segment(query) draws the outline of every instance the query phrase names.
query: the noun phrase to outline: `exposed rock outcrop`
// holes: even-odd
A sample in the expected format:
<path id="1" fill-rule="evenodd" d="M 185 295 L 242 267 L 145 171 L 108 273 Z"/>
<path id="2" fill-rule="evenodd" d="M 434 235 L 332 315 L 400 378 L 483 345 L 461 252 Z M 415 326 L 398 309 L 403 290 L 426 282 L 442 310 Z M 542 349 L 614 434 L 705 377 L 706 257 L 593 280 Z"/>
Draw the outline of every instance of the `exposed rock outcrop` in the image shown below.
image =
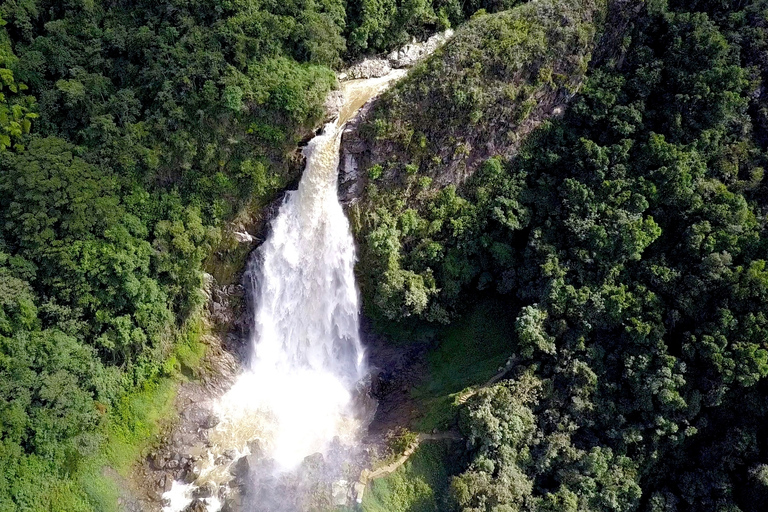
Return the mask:
<path id="1" fill-rule="evenodd" d="M 415 40 L 401 48 L 394 50 L 384 58 L 380 57 L 366 59 L 351 66 L 339 75 L 340 80 L 371 78 L 376 78 L 388 75 L 393 69 L 410 68 L 431 54 L 453 36 L 453 30 L 449 30 L 434 35 L 421 43 Z"/>
<path id="2" fill-rule="evenodd" d="M 392 68 L 406 68 L 411 67 L 424 58 L 428 56 L 450 39 L 453 35 L 454 31 L 450 29 L 446 31 L 434 35 L 425 41 L 420 43 L 414 42 L 390 53 L 387 57 L 387 61 Z"/>
<path id="3" fill-rule="evenodd" d="M 383 77 L 392 71 L 392 68 L 388 60 L 379 58 L 373 58 L 371 59 L 366 59 L 350 67 L 339 77 L 343 79 L 362 79 Z"/>
<path id="4" fill-rule="evenodd" d="M 542 1 L 526 3 L 510 11 L 478 16 L 460 28 L 447 44 L 417 66 L 400 86 L 382 96 L 374 106 L 366 108 L 345 131 L 342 146 L 340 189 L 344 202 L 354 202 L 360 198 L 369 179 L 367 170 L 376 165 L 381 166 L 380 185 L 389 189 L 403 186 L 407 172 L 430 177 L 434 188 L 462 184 L 484 160 L 492 156 L 514 157 L 528 134 L 548 119 L 561 115 L 582 84 L 606 14 L 604 0 Z M 417 56 L 415 50 L 405 49 L 390 55 L 390 62 L 405 63 Z"/>

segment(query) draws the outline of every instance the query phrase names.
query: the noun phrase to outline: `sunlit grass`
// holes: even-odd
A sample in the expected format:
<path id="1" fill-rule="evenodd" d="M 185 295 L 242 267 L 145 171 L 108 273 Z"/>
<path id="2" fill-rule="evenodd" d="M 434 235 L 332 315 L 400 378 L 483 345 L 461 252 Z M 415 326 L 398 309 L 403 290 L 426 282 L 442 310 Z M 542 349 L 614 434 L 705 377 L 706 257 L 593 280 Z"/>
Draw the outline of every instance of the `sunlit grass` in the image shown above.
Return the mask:
<path id="1" fill-rule="evenodd" d="M 375 480 L 368 486 L 362 505 L 363 512 L 439 512 L 445 509 L 443 505 L 448 485 L 448 449 L 444 443 L 425 443 L 417 449 L 405 464 L 386 477 Z"/>

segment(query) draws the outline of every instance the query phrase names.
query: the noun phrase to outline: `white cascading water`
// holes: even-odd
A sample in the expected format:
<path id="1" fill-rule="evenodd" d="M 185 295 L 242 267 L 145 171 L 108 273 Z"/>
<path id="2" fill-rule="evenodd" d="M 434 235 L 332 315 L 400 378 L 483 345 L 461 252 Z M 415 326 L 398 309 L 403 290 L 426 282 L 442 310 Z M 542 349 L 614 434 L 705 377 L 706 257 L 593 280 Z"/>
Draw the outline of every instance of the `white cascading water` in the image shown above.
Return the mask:
<path id="1" fill-rule="evenodd" d="M 364 103 L 402 73 L 394 73 L 382 78 L 348 82 L 343 85 L 344 105 L 337 121 L 326 124 L 322 133 L 311 140 L 303 151 L 307 164 L 297 191 L 288 192 L 277 216 L 272 223 L 271 233 L 261 248 L 261 267 L 257 273 L 254 349 L 255 353 L 250 369 L 232 390 L 240 405 L 269 412 L 272 434 L 267 450 L 281 468 L 294 468 L 308 455 L 323 451 L 334 437 L 353 434 L 354 412 L 350 407 L 351 393 L 364 374 L 364 356 L 359 334 L 359 298 L 354 276 L 355 248 L 348 221 L 338 199 L 337 189 L 340 141 L 343 125 Z"/>
<path id="2" fill-rule="evenodd" d="M 255 305 L 253 347 L 254 355 L 248 368 L 215 407 L 221 421 L 210 435 L 210 448 L 200 457 L 209 462 L 201 467 L 197 484 L 208 482 L 219 484 L 229 479 L 228 468 L 213 462 L 226 450 L 234 449 L 239 456 L 249 453 L 249 443 L 258 439 L 264 456 L 274 461 L 275 472 L 287 472 L 297 468 L 307 456 L 326 452 L 333 441 L 348 446 L 357 442 L 362 426 L 352 402 L 353 392 L 365 373 L 364 351 L 359 336 L 359 298 L 354 276 L 355 248 L 348 221 L 338 200 L 337 188 L 340 140 L 343 126 L 363 104 L 406 72 L 397 70 L 382 78 L 350 81 L 342 84 L 343 104 L 338 120 L 325 125 L 322 133 L 311 140 L 303 150 L 307 163 L 297 191 L 288 192 L 255 263 L 253 296 Z M 180 486 L 166 496 L 173 502 L 165 510 L 180 510 L 190 502 L 188 489 Z M 207 507 L 211 512 L 220 506 L 218 500 Z"/>

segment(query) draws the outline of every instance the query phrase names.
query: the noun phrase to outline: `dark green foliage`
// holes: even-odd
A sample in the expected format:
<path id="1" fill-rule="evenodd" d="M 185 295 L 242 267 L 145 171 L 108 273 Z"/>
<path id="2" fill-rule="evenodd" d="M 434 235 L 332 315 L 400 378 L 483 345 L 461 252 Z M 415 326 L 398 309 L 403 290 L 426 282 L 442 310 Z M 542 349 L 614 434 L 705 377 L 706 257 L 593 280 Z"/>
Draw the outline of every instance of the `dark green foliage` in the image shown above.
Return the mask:
<path id="1" fill-rule="evenodd" d="M 72 484 L 60 479 L 65 473 L 76 470 L 79 459 L 95 452 L 101 440 L 96 429 L 103 416 L 96 407 L 95 396 L 105 399 L 118 388 L 107 376 L 93 349 L 84 345 L 74 337 L 56 329 L 41 330 L 33 291 L 27 282 L 17 276 L 23 273 L 23 262 L 0 252 L 0 468 L 0 510 L 88 510 L 83 493 L 72 488 Z"/>
<path id="2" fill-rule="evenodd" d="M 23 135 L 29 133 L 32 119 L 36 118 L 35 107 L 35 97 L 26 94 L 28 87 L 24 84 L 16 81 L 13 72 L 13 68 L 18 60 L 13 52 L 10 39 L 4 28 L 5 23 L 0 12 L 0 153 L 13 146 L 20 150 L 24 147 L 19 143 Z"/>
<path id="3" fill-rule="evenodd" d="M 472 0 L 468 1 L 450 0 L 361 0 L 347 3 L 347 15 L 348 49 L 352 55 L 367 52 L 378 52 L 390 49 L 395 46 L 408 43 L 411 37 L 421 37 L 438 30 L 442 30 L 459 24 L 478 12 L 496 12 L 508 9 L 525 2 L 522 0 Z"/>
<path id="4" fill-rule="evenodd" d="M 541 101 L 552 108 L 569 97 L 583 78 L 601 16 L 600 2 L 569 1 L 528 4 L 497 14 L 476 16 L 443 49 L 412 71 L 411 77 L 382 98 L 361 130 L 371 149 L 360 165 L 372 164 L 368 174 L 375 183 L 369 187 L 370 206 L 363 216 L 364 256 L 367 262 L 365 278 L 378 283 L 369 302 L 377 306 L 375 311 L 391 319 L 417 315 L 430 320 L 448 321 L 449 313 L 446 308 L 466 284 L 486 269 L 475 255 L 488 249 L 493 258 L 509 265 L 512 254 L 501 239 L 483 249 L 479 246 L 492 241 L 477 238 L 490 219 L 515 230 L 526 222 L 528 210 L 517 200 L 521 182 L 505 181 L 499 161 L 490 161 L 481 173 L 475 193 L 457 195 L 454 184 L 463 181 L 477 161 L 492 155 L 499 148 L 512 153 L 519 138 L 541 121 L 544 113 L 534 107 Z M 491 188 L 508 195 L 501 199 L 488 193 Z M 450 247 L 444 243 L 445 239 L 456 241 Z"/>
<path id="5" fill-rule="evenodd" d="M 246 2 L 151 2 L 128 5 L 96 2 L 68 8 L 42 2 L 5 2 L 0 12 L 5 17 L 18 57 L 11 67 L 39 100 L 40 130 L 43 135 L 58 135 L 86 149 L 85 158 L 92 163 L 107 166 L 119 174 L 205 198 L 213 206 L 209 213 L 216 219 L 233 206 L 223 199 L 235 199 L 250 191 L 249 175 L 240 171 L 245 161 L 255 159 L 286 172 L 282 156 L 322 115 L 321 104 L 335 80 L 330 70 L 317 64 L 336 64 L 343 49 L 344 10 L 341 2 L 268 3 L 255 9 Z"/>
<path id="6" fill-rule="evenodd" d="M 521 510 L 759 510 L 765 491 L 764 474 L 768 360 L 766 298 L 765 163 L 765 102 L 761 80 L 767 71 L 764 48 L 765 1 L 746 2 L 687 2 L 651 3 L 636 14 L 622 56 L 594 68 L 563 119 L 546 122 L 529 136 L 514 159 L 504 158 L 504 146 L 459 187 L 429 193 L 418 173 L 389 182 L 400 190 L 382 192 L 387 163 L 372 159 L 385 170 L 369 191 L 371 204 L 364 229 L 363 251 L 397 269 L 363 292 L 374 297 L 369 303 L 380 317 L 449 321 L 480 293 L 500 297 L 516 327 L 507 340 L 518 365 L 507 374 L 512 380 L 478 392 L 465 406 L 460 425 L 470 442 L 471 464 L 452 483 L 454 506 L 462 511 Z M 385 139 L 389 128 L 403 126 L 426 109 L 381 111 L 372 128 Z M 441 102 L 470 130 L 456 99 Z M 424 174 L 437 181 L 448 166 L 436 161 Z M 404 282 L 399 276 L 422 276 L 420 287 Z M 447 79 L 441 87 L 463 89 L 464 82 Z M 422 146 L 411 144 L 406 151 L 414 162 Z M 450 124 L 432 122 L 435 132 L 448 133 Z M 418 90 L 418 81 L 402 84 L 397 91 Z M 417 289 L 425 290 L 420 301 L 408 300 Z"/>

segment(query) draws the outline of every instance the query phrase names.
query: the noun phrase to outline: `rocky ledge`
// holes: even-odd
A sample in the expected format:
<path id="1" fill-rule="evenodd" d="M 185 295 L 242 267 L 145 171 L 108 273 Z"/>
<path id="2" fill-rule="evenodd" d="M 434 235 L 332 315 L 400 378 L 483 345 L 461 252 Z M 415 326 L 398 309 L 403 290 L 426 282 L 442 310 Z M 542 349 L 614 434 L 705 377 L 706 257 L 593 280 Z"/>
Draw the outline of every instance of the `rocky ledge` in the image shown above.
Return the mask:
<path id="1" fill-rule="evenodd" d="M 419 43 L 415 40 L 399 49 L 393 51 L 385 57 L 370 58 L 353 65 L 339 75 L 339 80 L 374 78 L 385 76 L 393 70 L 412 67 L 421 60 L 432 53 L 453 36 L 453 30 L 449 30 L 432 36 L 425 41 Z"/>

